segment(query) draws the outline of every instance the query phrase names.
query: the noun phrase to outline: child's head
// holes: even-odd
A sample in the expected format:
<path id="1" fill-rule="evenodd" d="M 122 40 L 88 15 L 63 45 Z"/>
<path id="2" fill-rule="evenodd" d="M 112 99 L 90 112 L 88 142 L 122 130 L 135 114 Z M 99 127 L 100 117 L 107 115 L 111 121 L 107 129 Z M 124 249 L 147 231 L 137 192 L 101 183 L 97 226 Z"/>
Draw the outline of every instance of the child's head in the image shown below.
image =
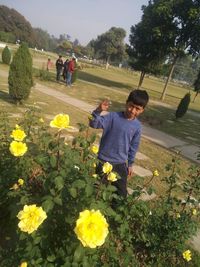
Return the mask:
<path id="1" fill-rule="evenodd" d="M 139 89 L 135 90 L 134 90 L 130 93 L 126 102 L 126 110 L 125 112 L 126 118 L 131 120 L 137 118 L 144 110 L 144 109 L 148 102 L 149 98 L 148 94 L 147 92 L 143 90 L 137 90 Z"/>
<path id="2" fill-rule="evenodd" d="M 144 90 L 134 89 L 136 90 L 131 91 L 126 102 L 129 103 L 127 102 L 132 102 L 133 104 L 143 107 L 144 109 L 147 104 L 149 100 L 149 96 L 147 92 Z"/>

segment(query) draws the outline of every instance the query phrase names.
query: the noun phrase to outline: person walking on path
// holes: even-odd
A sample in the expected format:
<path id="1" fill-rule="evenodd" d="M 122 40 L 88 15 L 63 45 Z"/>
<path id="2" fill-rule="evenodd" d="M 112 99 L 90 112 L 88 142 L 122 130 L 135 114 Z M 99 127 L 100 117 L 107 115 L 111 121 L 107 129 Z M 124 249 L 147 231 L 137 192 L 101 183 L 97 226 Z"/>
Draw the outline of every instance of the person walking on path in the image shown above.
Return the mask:
<path id="1" fill-rule="evenodd" d="M 52 67 L 52 63 L 50 58 L 48 58 L 47 63 L 46 70 L 49 71 L 50 71 L 51 67 Z"/>
<path id="2" fill-rule="evenodd" d="M 134 90 L 130 93 L 126 102 L 126 106 L 125 111 L 117 112 L 111 112 L 106 115 L 102 116 L 100 115 L 102 111 L 107 111 L 109 107 L 109 102 L 105 99 L 92 113 L 92 117 L 89 122 L 90 127 L 98 129 L 103 129 L 103 132 L 101 140 L 98 155 L 98 159 L 101 161 L 97 167 L 97 173 L 101 175 L 102 173 L 102 167 L 105 162 L 109 162 L 113 167 L 113 171 L 117 173 L 120 178 L 112 184 L 116 187 L 118 195 L 125 197 L 127 196 L 127 177 L 132 176 L 133 172 L 132 166 L 134 161 L 135 156 L 139 146 L 141 135 L 141 123 L 137 118 L 143 111 L 149 100 L 149 97 L 146 91 L 136 89 L 138 90 Z M 105 177 L 102 177 L 104 183 L 105 181 Z"/>
<path id="3" fill-rule="evenodd" d="M 67 77 L 68 67 L 69 59 L 66 59 L 66 60 L 63 65 L 63 73 L 62 76 L 63 74 L 63 78 L 65 81 Z"/>
<path id="4" fill-rule="evenodd" d="M 72 75 L 75 69 L 75 59 L 76 61 L 75 57 L 71 57 L 73 58 L 69 61 L 68 66 L 67 75 L 67 79 L 66 82 L 67 86 L 71 87 L 69 86 L 71 86 Z"/>
<path id="5" fill-rule="evenodd" d="M 56 61 L 56 72 L 57 72 L 56 76 L 56 80 L 59 81 L 60 81 L 60 77 L 62 72 L 63 64 L 62 56 L 60 54 L 59 57 Z"/>

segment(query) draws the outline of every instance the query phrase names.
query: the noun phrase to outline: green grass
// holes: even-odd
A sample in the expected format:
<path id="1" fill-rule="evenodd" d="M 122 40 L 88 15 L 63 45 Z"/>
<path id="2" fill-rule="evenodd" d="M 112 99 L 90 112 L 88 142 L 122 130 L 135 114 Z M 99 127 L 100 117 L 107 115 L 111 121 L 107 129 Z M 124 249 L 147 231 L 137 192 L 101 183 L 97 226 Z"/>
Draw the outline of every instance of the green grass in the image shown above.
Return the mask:
<path id="1" fill-rule="evenodd" d="M 138 85 L 139 74 L 135 72 L 114 68 L 110 68 L 107 72 L 105 69 L 97 67 L 91 68 L 87 68 L 79 72 L 79 79 L 72 88 L 67 88 L 64 82 L 58 83 L 55 80 L 55 67 L 53 63 L 51 75 L 51 81 L 42 81 L 35 78 L 35 81 L 54 89 L 91 104 L 97 106 L 100 101 L 106 98 L 110 99 L 111 103 L 111 110 L 123 110 L 128 93 Z M 141 119 L 153 127 L 195 144 L 200 144 L 200 131 L 199 118 L 193 116 L 188 114 L 177 122 L 173 122 L 175 106 L 180 98 L 187 90 L 182 87 L 171 84 L 166 99 L 166 103 L 172 104 L 172 108 L 163 107 L 154 103 L 150 103 Z M 29 99 L 21 106 L 15 106 L 10 99 L 8 93 L 8 87 L 6 73 L 8 73 L 8 66 L 0 63 L 0 109 L 8 112 L 10 116 L 13 114 L 18 117 L 22 116 L 29 106 L 34 104 L 41 109 L 41 115 L 47 124 L 53 116 L 59 113 L 67 113 L 70 115 L 71 125 L 75 126 L 79 122 L 87 124 L 88 113 L 81 111 L 80 107 L 75 107 L 58 100 L 54 98 L 41 93 L 33 88 Z M 160 178 L 167 174 L 165 170 L 166 163 L 170 162 L 172 158 L 175 154 L 144 139 L 141 140 L 140 151 L 149 157 L 148 161 L 136 160 L 137 164 L 152 171 L 156 168 L 160 173 Z M 153 99 L 158 100 L 160 96 L 163 85 L 162 81 L 153 77 L 146 77 L 144 83 L 143 88 L 148 88 L 148 91 Z M 54 64 L 58 56 L 54 54 L 44 53 L 32 50 L 34 67 L 41 70 L 46 63 L 47 59 L 50 55 Z M 190 162 L 181 157 L 181 179 L 185 179 Z M 154 180 L 154 184 L 158 192 L 163 192 L 164 187 L 159 178 Z M 186 138 L 188 136 L 196 138 L 195 142 Z M 195 104 L 199 104 L 199 109 L 193 108 L 199 111 L 200 107 L 200 102 L 198 98 Z M 10 117 L 15 123 L 16 117 Z"/>

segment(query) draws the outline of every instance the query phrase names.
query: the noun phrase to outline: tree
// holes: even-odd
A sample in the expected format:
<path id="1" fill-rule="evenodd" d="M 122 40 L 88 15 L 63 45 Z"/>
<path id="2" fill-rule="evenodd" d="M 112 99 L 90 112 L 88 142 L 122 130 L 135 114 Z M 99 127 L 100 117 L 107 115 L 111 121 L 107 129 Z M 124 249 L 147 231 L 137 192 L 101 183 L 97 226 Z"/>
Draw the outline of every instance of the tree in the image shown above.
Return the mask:
<path id="1" fill-rule="evenodd" d="M 3 63 L 7 64 L 8 65 L 9 65 L 11 58 L 11 53 L 9 48 L 7 47 L 9 46 L 5 46 L 5 47 L 2 52 L 2 59 Z"/>
<path id="2" fill-rule="evenodd" d="M 177 60 L 186 53 L 190 54 L 194 57 L 197 56 L 200 51 L 200 21 L 199 17 L 200 9 L 200 0 L 150 0 L 148 6 L 142 6 L 143 14 L 141 24 L 136 25 L 130 36 L 130 42 L 132 37 L 133 39 L 130 45 L 135 46 L 133 55 L 137 54 L 139 59 L 146 59 L 147 62 L 154 62 L 153 67 L 157 60 L 167 58 L 171 65 L 168 77 L 161 98 L 163 100 L 166 92 L 168 83 L 170 80 Z M 156 57 L 156 51 L 162 54 Z M 136 28 L 142 28 L 139 30 Z"/>
<path id="3" fill-rule="evenodd" d="M 32 69 L 32 58 L 27 45 L 24 43 L 21 44 L 13 58 L 13 60 L 10 66 L 8 81 L 9 87 L 9 94 L 12 99 L 17 103 L 21 102 L 21 100 L 27 99 L 30 93 L 31 87 L 33 86 Z"/>
<path id="4" fill-rule="evenodd" d="M 193 101 L 194 102 L 196 98 L 200 91 L 200 70 L 199 68 L 199 72 L 197 77 L 194 83 L 194 90 L 196 93 L 194 98 Z"/>
<path id="5" fill-rule="evenodd" d="M 186 112 L 187 112 L 190 102 L 190 95 L 191 97 L 190 93 L 187 93 L 181 100 L 178 106 L 175 114 L 176 118 L 177 119 L 183 117 Z"/>
<path id="6" fill-rule="evenodd" d="M 91 43 L 92 44 L 94 49 L 95 55 L 97 58 L 105 60 L 107 65 L 109 64 L 110 60 L 111 59 L 116 56 L 122 57 L 125 52 L 125 48 L 124 39 L 126 35 L 125 29 L 113 27 L 110 30 L 97 37 L 98 38 Z"/>

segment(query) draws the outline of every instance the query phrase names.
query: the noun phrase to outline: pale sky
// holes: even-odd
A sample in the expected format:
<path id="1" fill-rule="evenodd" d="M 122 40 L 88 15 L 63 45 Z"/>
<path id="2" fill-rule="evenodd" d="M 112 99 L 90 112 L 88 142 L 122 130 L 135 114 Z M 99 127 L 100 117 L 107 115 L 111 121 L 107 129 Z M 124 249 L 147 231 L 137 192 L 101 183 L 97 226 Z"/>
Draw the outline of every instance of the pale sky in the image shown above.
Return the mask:
<path id="1" fill-rule="evenodd" d="M 141 19 L 142 12 L 141 9 L 142 5 L 148 5 L 148 0 L 69 0 L 14 0 L 0 0 L 0 5 L 4 5 L 10 8 L 14 8 L 26 18 L 31 23 L 32 27 L 38 27 L 49 32 L 49 34 L 59 37 L 59 34 L 70 34 L 72 42 L 76 37 L 82 45 L 86 45 L 91 39 L 96 39 L 97 36 L 107 31 L 112 27 L 120 27 L 127 31 L 127 35 L 125 40 L 127 43 L 130 32 L 130 27 L 138 23 Z"/>

